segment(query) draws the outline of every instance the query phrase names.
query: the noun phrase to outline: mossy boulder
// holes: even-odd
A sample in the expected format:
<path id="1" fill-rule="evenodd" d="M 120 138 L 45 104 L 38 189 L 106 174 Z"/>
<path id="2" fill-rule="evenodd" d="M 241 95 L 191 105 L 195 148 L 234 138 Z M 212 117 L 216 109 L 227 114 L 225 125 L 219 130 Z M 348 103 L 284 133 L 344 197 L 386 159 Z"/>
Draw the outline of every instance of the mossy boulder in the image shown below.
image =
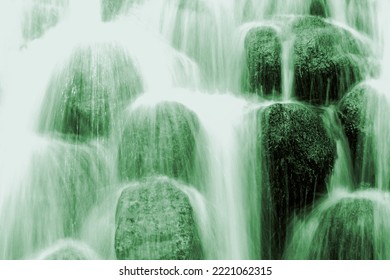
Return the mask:
<path id="1" fill-rule="evenodd" d="M 203 255 L 193 209 L 187 196 L 180 188 L 179 183 L 165 177 L 152 177 L 143 181 L 132 184 L 124 188 L 121 194 L 117 205 L 116 214 L 115 251 L 118 259 L 152 260 L 180 260 L 201 259 Z"/>
<path id="2" fill-rule="evenodd" d="M 308 216 L 296 220 L 293 226 L 293 234 L 286 248 L 285 259 L 344 260 L 368 260 L 389 259 L 390 255 L 390 248 L 386 239 L 382 237 L 389 235 L 388 217 L 390 209 L 389 197 L 389 193 L 382 191 L 371 189 L 352 192 L 348 192 L 339 190 L 332 192 L 320 203 L 315 208 Z"/>
<path id="3" fill-rule="evenodd" d="M 263 218 L 267 217 L 265 223 L 270 232 L 264 231 L 263 244 L 269 244 L 270 248 L 264 247 L 266 252 L 265 258 L 279 258 L 283 250 L 288 221 L 296 214 L 304 212 L 311 207 L 317 198 L 327 192 L 327 180 L 332 170 L 336 155 L 336 147 L 335 142 L 328 134 L 320 116 L 309 107 L 298 103 L 276 103 L 258 112 L 258 116 L 261 133 L 258 138 L 260 151 L 258 155 L 264 164 L 263 176 L 262 191 Z"/>
<path id="4" fill-rule="evenodd" d="M 250 30 L 245 39 L 246 58 L 248 69 L 248 77 L 244 71 L 243 91 L 256 92 L 260 94 L 271 95 L 281 90 L 281 40 L 276 30 L 271 27 L 258 27 Z"/>
<path id="5" fill-rule="evenodd" d="M 368 183 L 382 188 L 390 184 L 390 177 L 387 169 L 390 163 L 390 149 L 388 149 L 388 137 L 390 130 L 387 122 L 383 120 L 383 116 L 389 112 L 390 104 L 390 100 L 381 86 L 374 81 L 367 81 L 356 86 L 338 103 L 338 114 L 344 131 L 349 143 L 354 170 L 355 179 L 357 184 L 364 183 Z"/>
<path id="6" fill-rule="evenodd" d="M 245 39 L 246 61 L 247 66 L 241 79 L 243 90 L 267 96 L 280 94 L 281 89 L 283 61 L 281 59 L 282 50 L 283 46 L 292 47 L 290 58 L 293 62 L 294 68 L 287 71 L 292 71 L 294 76 L 293 91 L 297 99 L 314 104 L 327 104 L 341 99 L 351 87 L 361 80 L 368 71 L 375 73 L 375 67 L 372 61 L 368 65 L 368 57 L 373 57 L 369 54 L 368 46 L 364 45 L 361 40 L 348 31 L 330 23 L 317 16 L 306 16 L 293 19 L 278 18 L 274 20 L 278 27 L 278 32 L 272 27 L 255 27 L 248 32 Z"/>
<path id="7" fill-rule="evenodd" d="M 144 104 L 130 109 L 126 119 L 119 149 L 119 175 L 122 180 L 132 180 L 158 174 L 181 180 L 185 182 L 192 182 L 196 157 L 196 142 L 199 129 L 198 117 L 193 112 L 180 103 L 172 102 L 160 102 L 153 105 Z"/>
<path id="8" fill-rule="evenodd" d="M 374 259 L 374 247 L 373 243 L 375 238 L 374 235 L 374 214 L 373 203 L 368 199 L 346 199 L 340 200 L 337 204 L 326 209 L 320 218 L 319 225 L 314 236 L 313 245 L 318 246 L 318 251 L 314 247 L 308 259 L 346 260 Z"/>
<path id="9" fill-rule="evenodd" d="M 78 141 L 84 141 L 92 139 L 109 137 L 111 132 L 118 129 L 117 122 L 122 111 L 142 90 L 141 80 L 131 58 L 123 47 L 113 44 L 102 43 L 93 45 L 80 47 L 73 52 L 69 60 L 57 71 L 53 75 L 47 88 L 40 119 L 39 130 L 44 133 L 58 133 Z"/>
<path id="10" fill-rule="evenodd" d="M 342 96 L 346 94 L 350 87 L 362 79 L 362 72 L 364 68 L 365 53 L 358 40 L 353 37 L 353 35 L 344 30 L 329 23 L 318 17 L 308 17 L 296 21 L 293 26 L 292 30 L 295 35 L 294 53 L 295 67 L 295 92 L 297 97 L 302 100 L 317 104 L 325 104 L 331 101 L 336 101 L 340 100 Z"/>

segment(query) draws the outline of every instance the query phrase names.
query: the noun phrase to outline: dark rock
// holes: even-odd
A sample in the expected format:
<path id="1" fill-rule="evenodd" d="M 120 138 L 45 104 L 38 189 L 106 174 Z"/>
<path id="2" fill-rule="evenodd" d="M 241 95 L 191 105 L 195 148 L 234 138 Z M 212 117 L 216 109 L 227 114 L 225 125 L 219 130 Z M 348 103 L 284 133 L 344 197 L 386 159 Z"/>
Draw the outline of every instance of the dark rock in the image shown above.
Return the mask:
<path id="1" fill-rule="evenodd" d="M 174 102 L 161 102 L 154 105 L 142 105 L 131 110 L 127 117 L 127 121 L 122 136 L 122 140 L 119 147 L 119 170 L 120 178 L 126 180 L 137 179 L 154 174 L 160 174 L 179 179 L 185 182 L 191 182 L 195 163 L 196 149 L 196 141 L 199 129 L 199 125 L 197 117 L 194 113 L 181 104 Z"/>
<path id="2" fill-rule="evenodd" d="M 142 89 L 141 81 L 131 59 L 123 48 L 116 45 L 105 43 L 76 49 L 71 57 L 62 68 L 53 75 L 49 84 L 43 104 L 39 128 L 40 132 L 59 133 L 68 138 L 72 138 L 78 141 L 82 141 L 104 137 L 108 137 L 116 127 L 118 116 L 124 108 Z"/>
<path id="3" fill-rule="evenodd" d="M 41 37 L 49 28 L 53 27 L 58 23 L 65 12 L 69 4 L 67 0 L 33 0 L 30 6 L 25 9 L 23 18 L 22 27 L 22 33 L 24 40 L 29 41 Z"/>
<path id="4" fill-rule="evenodd" d="M 387 188 L 390 184 L 390 174 L 387 169 L 390 165 L 390 156 L 389 141 L 390 129 L 388 122 L 384 121 L 384 117 L 388 114 L 390 106 L 390 100 L 386 92 L 386 88 L 375 80 L 371 80 L 358 85 L 349 92 L 339 103 L 339 117 L 349 143 L 353 163 L 355 180 L 357 185 L 364 183 L 368 183 L 380 188 Z"/>
<path id="5" fill-rule="evenodd" d="M 324 104 L 340 100 L 354 84 L 360 81 L 366 72 L 375 73 L 375 63 L 367 61 L 371 56 L 367 47 L 351 33 L 339 27 L 327 22 L 323 18 L 316 16 L 306 16 L 286 21 L 283 17 L 275 20 L 275 24 L 281 25 L 279 33 L 270 27 L 255 27 L 246 34 L 245 44 L 247 67 L 241 78 L 244 91 L 254 92 L 263 95 L 273 95 L 280 92 L 281 88 L 282 63 L 281 58 L 282 48 L 286 40 L 293 40 L 293 49 L 291 53 L 294 66 L 294 81 L 293 90 L 297 99 L 316 104 Z"/>
<path id="6" fill-rule="evenodd" d="M 357 82 L 362 79 L 362 72 L 364 69 L 365 53 L 357 40 L 351 34 L 344 30 L 324 21 L 318 17 L 306 17 L 296 21 L 293 26 L 293 32 L 295 35 L 294 54 L 295 66 L 295 92 L 297 97 L 302 100 L 317 104 L 325 104 L 331 101 L 338 101 L 348 90 L 352 86 Z"/>
<path id="7" fill-rule="evenodd" d="M 282 104 L 276 103 L 258 112 L 258 119 L 261 126 L 262 134 L 258 139 L 261 149 L 258 153 L 264 163 L 262 197 L 263 217 L 263 223 L 269 225 L 262 228 L 268 228 L 271 232 L 263 231 L 263 244 L 269 244 L 270 248 L 264 247 L 265 253 L 264 258 L 280 258 L 284 245 L 288 222 L 294 213 L 301 213 L 312 206 L 317 197 L 327 192 L 327 179 L 332 170 L 336 155 L 336 148 L 335 141 L 329 137 L 320 116 L 307 106 L 297 103 L 288 103 Z"/>
<path id="8" fill-rule="evenodd" d="M 88 246 L 82 242 L 70 240 L 62 240 L 59 241 L 48 249 L 40 254 L 37 258 L 43 260 L 94 260 L 99 259 L 98 255 Z"/>
<path id="9" fill-rule="evenodd" d="M 325 0 L 312 0 L 310 7 L 310 15 L 324 17 L 328 17 L 329 15 L 329 9 L 327 5 L 327 1 Z"/>
<path id="10" fill-rule="evenodd" d="M 281 41 L 275 29 L 268 27 L 258 27 L 249 31 L 245 39 L 246 57 L 249 77 L 243 77 L 243 92 L 256 92 L 260 94 L 272 95 L 276 92 L 280 92 L 281 88 Z"/>
<path id="11" fill-rule="evenodd" d="M 193 211 L 188 198 L 180 189 L 177 182 L 165 177 L 154 177 L 127 187 L 121 193 L 118 203 L 116 213 L 115 251 L 118 259 L 157 260 L 177 260 L 202 259 L 202 250 Z"/>

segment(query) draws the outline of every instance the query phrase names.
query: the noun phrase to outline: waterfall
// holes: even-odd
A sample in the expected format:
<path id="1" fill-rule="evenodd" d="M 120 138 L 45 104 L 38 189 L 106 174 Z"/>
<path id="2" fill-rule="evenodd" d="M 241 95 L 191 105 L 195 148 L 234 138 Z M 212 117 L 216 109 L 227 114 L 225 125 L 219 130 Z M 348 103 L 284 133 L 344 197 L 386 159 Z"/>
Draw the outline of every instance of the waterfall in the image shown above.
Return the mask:
<path id="1" fill-rule="evenodd" d="M 389 0 L 103 0 L 0 0 L 0 259 L 303 259 L 390 259 L 390 247 L 386 236 L 389 232 L 388 199 L 390 188 L 390 126 L 386 118 L 390 110 L 390 32 L 388 27 Z"/>

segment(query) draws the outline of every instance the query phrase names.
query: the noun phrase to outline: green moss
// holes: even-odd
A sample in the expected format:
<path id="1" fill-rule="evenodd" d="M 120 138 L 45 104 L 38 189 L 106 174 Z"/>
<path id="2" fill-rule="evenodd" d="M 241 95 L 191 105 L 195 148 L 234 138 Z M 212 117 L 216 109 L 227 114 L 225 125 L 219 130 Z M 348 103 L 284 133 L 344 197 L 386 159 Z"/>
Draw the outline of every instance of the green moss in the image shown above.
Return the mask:
<path id="1" fill-rule="evenodd" d="M 261 125 L 262 134 L 258 141 L 264 155 L 265 165 L 265 173 L 269 177 L 263 183 L 263 196 L 264 214 L 271 218 L 267 222 L 272 232 L 266 244 L 272 247 L 272 255 L 266 255 L 265 258 L 279 258 L 283 251 L 288 222 L 292 217 L 294 213 L 299 213 L 313 206 L 315 199 L 327 192 L 327 179 L 333 167 L 336 155 L 335 141 L 329 137 L 323 124 L 321 117 L 308 107 L 298 103 L 281 104 L 277 103 L 266 108 L 258 113 Z"/>
<path id="2" fill-rule="evenodd" d="M 272 95 L 276 92 L 280 92 L 281 78 L 281 71 L 280 67 L 281 63 L 281 59 L 280 55 L 281 51 L 281 41 L 276 31 L 270 27 L 258 27 L 249 31 L 245 39 L 246 56 L 249 75 L 249 82 L 243 84 L 243 91 L 256 92 L 259 94 Z"/>
<path id="3" fill-rule="evenodd" d="M 116 216 L 115 250 L 118 259 L 157 260 L 179 260 L 198 259 L 202 258 L 202 251 L 192 208 L 188 198 L 185 194 L 176 187 L 177 182 L 163 177 L 154 177 L 128 187 L 123 190 L 118 202 Z"/>
<path id="4" fill-rule="evenodd" d="M 358 81 L 362 79 L 362 67 L 360 67 L 364 60 L 365 50 L 351 34 L 331 24 L 324 21 L 318 17 L 306 17 L 296 21 L 293 26 L 293 31 L 296 36 L 294 48 L 295 66 L 295 91 L 297 96 L 302 100 L 317 104 L 318 103 L 323 104 L 332 101 L 336 101 L 346 94 L 347 90 Z"/>
<path id="5" fill-rule="evenodd" d="M 341 99 L 353 85 L 361 80 L 367 73 L 374 74 L 376 70 L 376 63 L 368 61 L 371 56 L 368 47 L 351 33 L 316 16 L 303 16 L 283 23 L 283 18 L 277 22 L 281 27 L 280 36 L 272 27 L 256 27 L 249 31 L 245 40 L 245 44 L 247 67 L 241 77 L 243 90 L 259 94 L 272 95 L 281 90 L 281 56 L 283 40 L 294 40 L 294 47 L 291 58 L 294 64 L 294 94 L 300 100 L 315 104 L 327 104 Z"/>

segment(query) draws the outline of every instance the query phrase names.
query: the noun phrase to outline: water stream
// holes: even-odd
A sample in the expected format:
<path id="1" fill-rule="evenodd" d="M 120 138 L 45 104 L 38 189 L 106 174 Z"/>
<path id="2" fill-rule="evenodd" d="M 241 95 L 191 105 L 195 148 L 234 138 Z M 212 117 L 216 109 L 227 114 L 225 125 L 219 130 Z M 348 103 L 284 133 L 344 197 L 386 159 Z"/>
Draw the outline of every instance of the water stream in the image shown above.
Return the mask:
<path id="1" fill-rule="evenodd" d="M 388 197 L 390 189 L 390 125 L 387 118 L 390 108 L 390 37 L 388 12 L 390 4 L 389 0 L 238 0 L 0 0 L 0 259 L 115 259 L 134 250 L 160 248 L 166 258 L 243 259 L 390 259 L 390 222 Z M 161 191 L 161 201 L 142 192 L 149 188 Z M 119 240 L 119 232 L 130 237 Z M 360 245 L 350 248 L 346 245 L 352 242 Z M 135 196 L 124 195 L 126 189 Z"/>

